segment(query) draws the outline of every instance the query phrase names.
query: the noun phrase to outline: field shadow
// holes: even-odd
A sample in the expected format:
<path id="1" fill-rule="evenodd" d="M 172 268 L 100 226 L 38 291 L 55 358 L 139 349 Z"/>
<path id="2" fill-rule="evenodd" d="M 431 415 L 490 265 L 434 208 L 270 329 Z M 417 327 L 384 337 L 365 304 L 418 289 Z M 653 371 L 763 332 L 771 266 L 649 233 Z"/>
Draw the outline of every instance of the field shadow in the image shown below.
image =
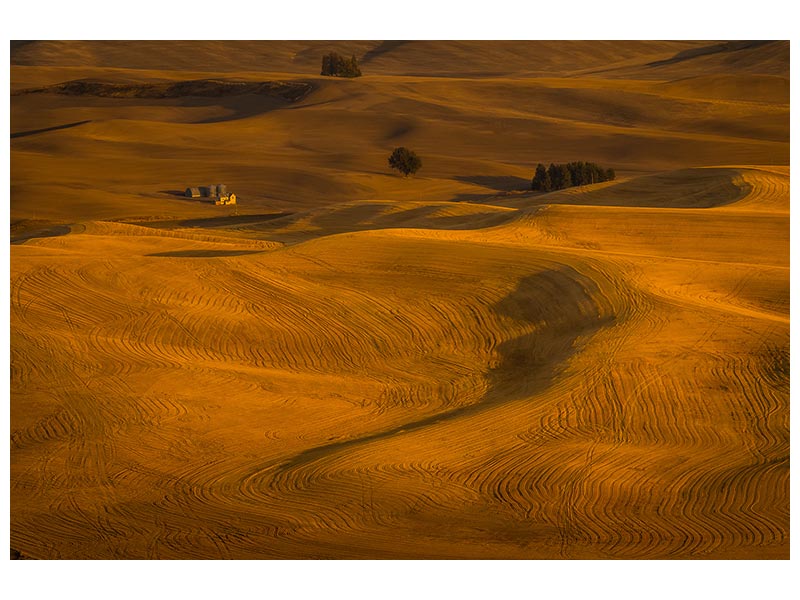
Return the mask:
<path id="1" fill-rule="evenodd" d="M 185 191 L 179 190 L 160 190 L 158 193 L 172 196 L 184 198 L 188 198 L 189 197 L 185 196 Z"/>
<path id="2" fill-rule="evenodd" d="M 496 176 L 477 175 L 473 176 L 457 176 L 453 178 L 458 181 L 472 184 L 499 191 L 516 191 L 529 190 L 531 184 L 529 179 L 515 176 Z"/>
<path id="3" fill-rule="evenodd" d="M 389 40 L 387 41 L 383 41 L 377 46 L 368 51 L 362 56 L 361 61 L 362 64 L 366 64 L 378 57 L 402 46 L 408 43 L 408 41 L 400 40 Z"/>
<path id="4" fill-rule="evenodd" d="M 166 257 L 189 258 L 205 258 L 224 257 L 239 256 L 264 253 L 264 250 L 186 250 L 182 251 L 171 251 L 155 253 L 144 255 L 151 257 Z"/>
<path id="5" fill-rule="evenodd" d="M 243 215 L 233 215 L 207 218 L 183 220 L 179 222 L 180 227 L 203 228 L 216 228 L 235 227 L 245 225 L 249 225 L 274 220 L 294 214 L 290 212 L 282 212 L 280 213 L 270 213 Z"/>
<path id="6" fill-rule="evenodd" d="M 31 220 L 26 220 L 13 223 L 11 227 L 10 244 L 22 244 L 29 239 L 51 237 L 57 237 L 69 234 L 72 230 L 69 225 L 51 223 L 43 221 L 39 222 Z"/>
<path id="7" fill-rule="evenodd" d="M 468 203 L 487 204 L 491 204 L 491 200 L 498 198 L 498 194 L 494 193 L 479 194 L 475 193 L 458 193 L 450 201 L 457 203 L 465 202 Z"/>
<path id="8" fill-rule="evenodd" d="M 668 59 L 651 62 L 646 64 L 647 67 L 658 67 L 682 62 L 703 56 L 707 56 L 712 54 L 727 53 L 756 48 L 774 42 L 770 40 L 756 40 L 754 41 L 731 41 L 723 42 L 707 46 L 680 51 L 672 57 Z"/>
<path id="9" fill-rule="evenodd" d="M 507 403 L 542 392 L 549 387 L 554 379 L 566 366 L 567 360 L 579 350 L 583 342 L 602 328 L 613 323 L 615 317 L 598 305 L 596 298 L 601 297 L 595 282 L 566 265 L 522 278 L 514 291 L 492 307 L 497 314 L 534 326 L 534 332 L 502 342 L 497 348 L 500 359 L 496 367 L 487 369 L 488 388 L 482 399 L 474 404 L 449 410 L 354 439 L 326 444 L 305 450 L 277 465 L 283 473 L 335 453 L 400 434 L 412 432 L 433 425 L 471 416 Z"/>
<path id="10" fill-rule="evenodd" d="M 13 139 L 20 138 L 43 133 L 47 132 L 67 129 L 90 123 L 92 120 L 83 120 L 70 123 L 54 126 L 32 130 L 23 131 L 10 134 L 10 138 Z"/>
<path id="11" fill-rule="evenodd" d="M 253 117 L 301 103 L 313 93 L 315 86 L 309 81 L 279 82 L 258 82 L 203 80 L 151 84 L 141 83 L 114 83 L 95 80 L 86 79 L 70 81 L 39 88 L 18 89 L 12 92 L 12 97 L 34 94 L 57 94 L 70 105 L 98 108 L 126 106 L 176 106 L 191 109 L 205 109 L 197 119 L 178 119 L 173 122 L 200 124 L 217 123 Z M 50 127 L 10 134 L 12 139 L 80 125 L 91 122 L 87 120 Z M 269 86 L 278 83 L 276 88 Z"/>
<path id="12" fill-rule="evenodd" d="M 390 141 L 405 136 L 414 131 L 416 128 L 415 124 L 408 122 L 399 124 L 385 136 L 384 141 Z"/>
<path id="13" fill-rule="evenodd" d="M 207 197 L 189 197 L 185 195 L 185 190 L 159 190 L 157 194 L 168 196 L 173 199 L 191 203 L 210 204 L 214 204 L 214 199 Z"/>
<path id="14" fill-rule="evenodd" d="M 321 214 L 312 218 L 309 223 L 312 230 L 308 232 L 311 237 L 320 237 L 340 233 L 397 229 L 460 230 L 480 229 L 500 224 L 515 217 L 517 213 L 487 211 L 479 213 L 461 214 L 440 214 L 446 207 L 439 204 L 419 206 L 398 211 L 387 210 L 388 206 L 384 203 L 364 203 L 344 208 L 332 213 Z M 280 222 L 283 227 L 290 223 Z M 297 232 L 292 232 L 293 237 L 297 237 Z M 276 238 L 274 241 L 285 241 Z"/>
<path id="15" fill-rule="evenodd" d="M 247 95 L 213 98 L 194 97 L 181 99 L 181 104 L 188 107 L 202 107 L 215 106 L 227 112 L 227 114 L 204 118 L 191 122 L 195 124 L 208 124 L 225 122 L 248 118 L 265 114 L 277 110 L 290 107 L 291 103 L 286 100 L 253 94 L 245 94 Z"/>
<path id="16" fill-rule="evenodd" d="M 195 219 L 178 219 L 151 221 L 122 221 L 131 224 L 158 229 L 192 228 L 209 229 L 231 229 L 247 225 L 252 225 L 293 215 L 294 213 L 286 212 L 284 213 L 252 214 L 246 215 L 221 215 L 216 217 L 212 217 Z"/>
<path id="17" fill-rule="evenodd" d="M 641 176 L 628 180 L 573 187 L 532 196 L 528 206 L 549 204 L 641 208 L 679 208 L 696 209 L 711 208 L 729 205 L 745 198 L 752 192 L 752 185 L 741 180 L 737 168 L 692 168 Z"/>

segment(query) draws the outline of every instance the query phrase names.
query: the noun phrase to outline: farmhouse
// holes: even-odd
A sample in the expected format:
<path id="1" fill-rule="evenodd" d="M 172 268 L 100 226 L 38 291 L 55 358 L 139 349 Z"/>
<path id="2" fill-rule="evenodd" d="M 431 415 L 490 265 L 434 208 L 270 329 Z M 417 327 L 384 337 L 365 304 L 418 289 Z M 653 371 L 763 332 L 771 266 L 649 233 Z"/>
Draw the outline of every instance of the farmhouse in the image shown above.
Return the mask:
<path id="1" fill-rule="evenodd" d="M 215 205 L 231 205 L 236 204 L 236 195 L 233 193 L 227 194 L 229 193 L 225 193 L 216 197 Z"/>
<path id="2" fill-rule="evenodd" d="M 215 205 L 229 205 L 236 204 L 236 194 L 228 192 L 226 184 L 213 184 L 208 186 L 192 187 L 186 188 L 184 196 L 191 198 L 199 198 L 201 197 L 214 199 Z"/>

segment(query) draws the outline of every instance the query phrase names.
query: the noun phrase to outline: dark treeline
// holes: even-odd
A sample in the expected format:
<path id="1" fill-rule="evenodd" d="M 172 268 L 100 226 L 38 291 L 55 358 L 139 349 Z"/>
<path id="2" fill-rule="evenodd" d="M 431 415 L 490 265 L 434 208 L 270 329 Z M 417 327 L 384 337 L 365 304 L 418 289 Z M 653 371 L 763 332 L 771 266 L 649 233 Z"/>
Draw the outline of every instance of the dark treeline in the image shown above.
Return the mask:
<path id="1" fill-rule="evenodd" d="M 348 59 L 335 52 L 331 52 L 323 57 L 321 75 L 345 77 L 357 77 L 362 75 L 355 56 Z"/>
<path id="2" fill-rule="evenodd" d="M 562 189 L 569 187 L 597 183 L 616 179 L 614 169 L 605 169 L 594 163 L 580 161 L 557 165 L 551 163 L 546 169 L 542 163 L 538 164 L 530 186 L 532 190 L 545 192 Z"/>

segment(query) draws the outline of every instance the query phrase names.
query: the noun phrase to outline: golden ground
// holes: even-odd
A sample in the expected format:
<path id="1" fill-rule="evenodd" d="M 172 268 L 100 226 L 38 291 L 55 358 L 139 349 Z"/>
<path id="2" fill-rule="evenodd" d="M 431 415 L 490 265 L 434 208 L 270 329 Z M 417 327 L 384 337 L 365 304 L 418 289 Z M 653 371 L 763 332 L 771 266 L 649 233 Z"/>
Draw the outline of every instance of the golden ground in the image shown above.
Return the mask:
<path id="1" fill-rule="evenodd" d="M 118 43 L 38 42 L 12 53 L 12 92 L 82 78 L 142 82 L 210 78 L 310 81 L 316 89 L 296 105 L 258 97 L 143 99 L 32 94 L 12 96 L 11 311 L 11 546 L 36 558 L 789 558 L 789 157 L 788 42 L 692 54 L 711 42 L 337 43 L 360 57 L 364 78 L 345 80 L 316 77 L 324 43 Z M 584 159 L 617 168 L 617 181 L 545 194 L 526 192 L 535 164 Z M 216 207 L 170 193 L 222 180 L 241 198 L 238 207 Z M 408 180 L 389 172 L 385 158 L 399 144 L 419 152 L 424 168 Z"/>

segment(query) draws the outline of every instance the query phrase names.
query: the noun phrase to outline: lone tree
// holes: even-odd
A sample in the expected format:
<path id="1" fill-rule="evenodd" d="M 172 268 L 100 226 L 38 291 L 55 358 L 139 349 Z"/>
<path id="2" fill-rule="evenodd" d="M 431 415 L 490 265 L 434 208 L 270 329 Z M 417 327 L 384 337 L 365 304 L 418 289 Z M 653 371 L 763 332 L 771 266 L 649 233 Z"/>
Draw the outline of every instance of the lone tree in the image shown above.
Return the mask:
<path id="1" fill-rule="evenodd" d="M 394 149 L 388 160 L 390 167 L 403 173 L 406 177 L 410 174 L 414 173 L 421 168 L 422 164 L 421 159 L 412 151 L 404 147 L 399 147 Z"/>
<path id="2" fill-rule="evenodd" d="M 362 75 L 355 56 L 353 54 L 349 60 L 335 52 L 331 52 L 323 56 L 322 63 L 321 75 L 344 77 L 357 77 Z"/>

